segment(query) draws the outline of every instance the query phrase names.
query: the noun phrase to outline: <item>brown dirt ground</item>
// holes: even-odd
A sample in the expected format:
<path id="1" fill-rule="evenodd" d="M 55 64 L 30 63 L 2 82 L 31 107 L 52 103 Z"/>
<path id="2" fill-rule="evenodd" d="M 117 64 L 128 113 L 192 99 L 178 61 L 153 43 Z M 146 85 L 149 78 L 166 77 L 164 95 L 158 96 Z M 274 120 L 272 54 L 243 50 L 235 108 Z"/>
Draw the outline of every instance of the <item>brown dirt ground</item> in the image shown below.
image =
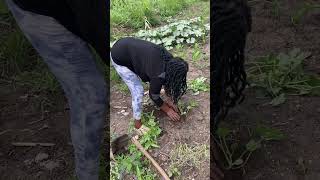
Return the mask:
<path id="1" fill-rule="evenodd" d="M 29 89 L 15 89 L 11 86 L 5 84 L 1 84 L 0 97 L 0 145 L 0 180 L 22 180 L 45 179 L 68 179 L 73 173 L 73 150 L 70 142 L 68 112 L 63 109 L 65 103 L 63 96 L 55 97 L 51 97 L 48 95 L 42 95 L 30 94 Z M 52 147 L 16 147 L 10 144 L 14 142 L 30 142 L 53 143 L 56 145 Z M 40 162 L 32 162 L 39 153 L 44 153 L 48 154 L 48 158 Z M 57 163 L 58 167 L 51 170 L 42 165 L 48 163 Z M 48 106 L 43 102 L 55 102 L 52 106 Z M 52 98 L 49 101 L 45 101 L 44 97 Z M 42 103 L 44 108 L 40 108 Z M 54 107 L 63 107 L 59 109 Z"/>
<path id="2" fill-rule="evenodd" d="M 185 143 L 192 146 L 202 144 L 207 144 L 209 147 L 209 122 L 210 118 L 209 97 L 209 92 L 202 92 L 196 96 L 189 92 L 182 98 L 182 101 L 193 99 L 198 102 L 199 106 L 193 109 L 183 121 L 175 123 L 171 121 L 160 111 L 153 107 L 144 107 L 145 111 L 150 111 L 154 110 L 155 115 L 159 122 L 163 132 L 158 142 L 160 148 L 152 150 L 151 154 L 168 173 L 168 171 L 170 160 L 168 156 L 173 149 L 179 144 L 183 144 Z M 118 91 L 115 86 L 111 91 L 111 102 L 110 127 L 111 131 L 117 135 L 127 133 L 128 124 L 132 117 L 131 102 L 131 96 Z M 209 179 L 209 159 L 207 159 L 200 165 L 202 166 L 198 169 L 190 167 L 183 169 L 181 177 L 175 179 L 198 179 L 200 180 Z M 204 63 L 203 67 L 196 66 L 196 63 L 189 63 L 189 68 L 188 79 L 194 79 L 201 76 L 208 78 L 209 83 L 209 61 L 207 60 L 201 62 L 201 59 L 199 63 Z M 209 43 L 202 47 L 202 48 L 208 58 L 209 55 Z M 131 114 L 126 116 L 119 113 L 122 109 Z M 188 60 L 191 60 L 191 47 L 188 50 Z M 126 107 L 124 108 L 118 108 L 120 107 Z"/>
<path id="3" fill-rule="evenodd" d="M 281 130 L 286 135 L 286 139 L 281 141 L 268 143 L 260 150 L 253 155 L 246 168 L 243 177 L 239 177 L 239 172 L 235 172 L 227 175 L 227 179 L 264 180 L 320 180 L 320 129 L 320 97 L 289 97 L 287 101 L 279 107 L 273 107 L 264 104 L 271 99 L 258 99 L 253 89 L 246 91 L 247 97 L 245 102 L 233 110 L 225 122 L 232 125 L 235 129 L 245 132 L 247 127 L 254 127 L 259 122 Z M 311 73 L 320 73 L 320 11 L 316 10 L 303 17 L 302 24 L 297 27 L 292 26 L 290 22 L 290 14 L 304 1 L 290 0 L 285 0 L 281 2 L 280 16 L 278 19 L 272 16 L 270 3 L 260 1 L 256 3 L 252 3 L 253 30 L 248 39 L 248 58 L 251 60 L 258 56 L 262 56 L 271 53 L 287 52 L 295 47 L 312 53 L 312 57 L 305 61 L 306 70 Z M 299 160 L 303 160 L 303 165 L 298 163 Z"/>

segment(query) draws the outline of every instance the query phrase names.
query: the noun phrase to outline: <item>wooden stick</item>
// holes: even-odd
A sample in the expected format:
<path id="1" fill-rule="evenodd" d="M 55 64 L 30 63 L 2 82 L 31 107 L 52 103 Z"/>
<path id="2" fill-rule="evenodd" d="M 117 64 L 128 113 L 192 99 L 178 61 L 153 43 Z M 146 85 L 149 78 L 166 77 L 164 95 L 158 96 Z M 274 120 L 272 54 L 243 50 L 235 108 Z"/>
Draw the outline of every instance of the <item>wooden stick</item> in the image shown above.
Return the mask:
<path id="1" fill-rule="evenodd" d="M 50 147 L 56 145 L 53 143 L 41 143 L 27 142 L 15 142 L 11 144 L 14 146 L 19 146 L 21 147 L 26 146 L 28 147 L 33 146 L 37 146 L 37 145 L 41 146 Z"/>
<path id="2" fill-rule="evenodd" d="M 42 118 L 39 120 L 34 121 L 27 123 L 30 125 L 35 124 L 44 120 L 46 119 Z"/>
<path id="3" fill-rule="evenodd" d="M 155 167 L 165 180 L 170 180 L 170 179 L 166 173 L 160 166 L 151 156 L 143 147 L 138 141 L 138 140 L 134 138 L 136 137 L 132 137 L 131 140 L 144 155 L 150 160 Z"/>
<path id="4" fill-rule="evenodd" d="M 0 135 L 2 135 L 6 133 L 11 131 L 11 129 L 7 129 L 9 130 L 5 130 L 1 132 L 0 131 Z"/>

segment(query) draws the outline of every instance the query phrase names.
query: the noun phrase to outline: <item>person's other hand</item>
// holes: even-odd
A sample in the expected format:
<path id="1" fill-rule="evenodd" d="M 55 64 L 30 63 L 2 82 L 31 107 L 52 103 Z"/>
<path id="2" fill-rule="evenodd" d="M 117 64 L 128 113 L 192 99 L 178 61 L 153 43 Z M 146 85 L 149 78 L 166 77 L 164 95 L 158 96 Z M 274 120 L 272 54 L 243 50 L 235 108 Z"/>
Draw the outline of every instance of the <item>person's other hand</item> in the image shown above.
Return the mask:
<path id="1" fill-rule="evenodd" d="M 135 128 L 138 129 L 142 126 L 142 124 L 141 120 L 135 120 Z"/>

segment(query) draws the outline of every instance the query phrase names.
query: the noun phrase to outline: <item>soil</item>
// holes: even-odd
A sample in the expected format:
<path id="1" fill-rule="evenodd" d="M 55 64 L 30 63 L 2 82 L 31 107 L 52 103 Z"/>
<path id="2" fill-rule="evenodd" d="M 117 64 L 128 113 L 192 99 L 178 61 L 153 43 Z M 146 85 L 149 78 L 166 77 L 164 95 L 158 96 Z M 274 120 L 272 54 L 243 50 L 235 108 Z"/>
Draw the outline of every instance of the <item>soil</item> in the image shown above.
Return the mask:
<path id="1" fill-rule="evenodd" d="M 192 99 L 198 102 L 199 106 L 191 110 L 185 118 L 180 122 L 172 122 L 159 110 L 153 106 L 144 106 L 144 112 L 149 112 L 154 111 L 155 116 L 159 122 L 162 133 L 158 143 L 160 147 L 150 151 L 151 154 L 160 165 L 167 173 L 169 170 L 170 162 L 169 155 L 178 144 L 187 144 L 191 146 L 207 144 L 209 148 L 210 141 L 209 132 L 210 111 L 209 92 L 202 92 L 198 95 L 194 95 L 190 92 L 186 92 L 188 93 L 182 97 L 181 101 L 186 102 Z M 111 132 L 118 136 L 128 132 L 128 123 L 132 120 L 131 99 L 130 93 L 125 93 L 118 91 L 115 85 L 111 90 L 111 101 L 110 128 Z M 201 164 L 200 168 L 188 167 L 181 169 L 181 176 L 174 179 L 209 179 L 209 168 L 210 164 L 208 157 Z M 191 47 L 187 51 L 187 59 L 189 62 L 189 67 L 188 80 L 200 77 L 206 77 L 209 83 L 209 60 L 200 60 L 200 62 L 195 63 L 191 63 Z M 209 42 L 202 46 L 202 52 L 204 52 L 204 56 L 209 57 Z M 120 113 L 124 110 L 127 113 Z M 199 64 L 202 64 L 200 68 Z M 148 94 L 145 95 L 147 98 Z"/>
<path id="2" fill-rule="evenodd" d="M 286 135 L 286 139 L 275 142 L 269 142 L 258 151 L 254 153 L 247 166 L 241 171 L 229 172 L 226 179 L 265 180 L 320 180 L 320 130 L 320 97 L 300 96 L 295 96 L 289 97 L 287 101 L 279 107 L 274 107 L 265 104 L 271 101 L 268 99 L 259 99 L 253 89 L 246 90 L 246 100 L 242 104 L 231 111 L 225 122 L 245 134 L 247 128 L 254 127 L 258 122 L 279 129 Z M 281 7 L 278 19 L 272 15 L 270 3 L 263 1 L 252 3 L 253 28 L 248 38 L 247 51 L 248 61 L 252 61 L 255 57 L 267 55 L 273 53 L 287 52 L 295 48 L 299 48 L 305 52 L 311 52 L 312 56 L 305 61 L 305 68 L 308 73 L 320 74 L 320 10 L 315 10 L 303 17 L 300 25 L 296 27 L 291 24 L 290 16 L 303 1 L 291 0 L 281 1 Z M 242 178 L 239 176 L 243 174 Z"/>
<path id="3" fill-rule="evenodd" d="M 64 106 L 65 102 L 63 96 L 53 97 L 49 95 L 37 94 L 31 94 L 30 90 L 26 89 L 14 88 L 6 84 L 1 84 L 0 95 L 0 110 L 1 114 L 0 119 L 0 170 L 0 180 L 23 180 L 46 179 L 67 179 L 73 175 L 73 150 L 71 145 L 71 141 L 69 133 L 69 123 L 68 112 L 64 110 Z M 33 147 L 16 147 L 11 144 L 15 142 L 55 143 L 53 147 L 43 147 L 39 146 Z M 46 102 L 56 102 L 49 106 Z M 50 100 L 44 98 L 50 98 Z"/>

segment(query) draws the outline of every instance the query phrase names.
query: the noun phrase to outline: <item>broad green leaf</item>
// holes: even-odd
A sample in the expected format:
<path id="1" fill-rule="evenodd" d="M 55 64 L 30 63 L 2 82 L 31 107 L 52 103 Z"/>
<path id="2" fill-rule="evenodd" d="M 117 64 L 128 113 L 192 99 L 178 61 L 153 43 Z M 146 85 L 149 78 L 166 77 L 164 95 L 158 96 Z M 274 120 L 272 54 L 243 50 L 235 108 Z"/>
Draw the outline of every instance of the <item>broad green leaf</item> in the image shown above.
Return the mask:
<path id="1" fill-rule="evenodd" d="M 284 135 L 280 130 L 276 129 L 263 126 L 259 125 L 255 130 L 256 133 L 265 140 L 280 140 L 284 139 L 285 136 Z"/>
<path id="2" fill-rule="evenodd" d="M 284 103 L 286 99 L 284 93 L 281 94 L 273 99 L 270 103 L 272 106 L 277 106 Z"/>
<path id="3" fill-rule="evenodd" d="M 223 138 L 224 138 L 230 134 L 231 132 L 231 130 L 227 128 L 223 127 L 219 127 L 217 130 L 217 135 Z"/>
<path id="4" fill-rule="evenodd" d="M 238 159 L 232 164 L 238 166 L 242 164 L 243 164 L 244 161 L 242 159 Z"/>
<path id="5" fill-rule="evenodd" d="M 248 151 L 252 152 L 260 148 L 261 147 L 261 143 L 254 140 L 251 140 L 247 143 L 246 148 Z"/>

